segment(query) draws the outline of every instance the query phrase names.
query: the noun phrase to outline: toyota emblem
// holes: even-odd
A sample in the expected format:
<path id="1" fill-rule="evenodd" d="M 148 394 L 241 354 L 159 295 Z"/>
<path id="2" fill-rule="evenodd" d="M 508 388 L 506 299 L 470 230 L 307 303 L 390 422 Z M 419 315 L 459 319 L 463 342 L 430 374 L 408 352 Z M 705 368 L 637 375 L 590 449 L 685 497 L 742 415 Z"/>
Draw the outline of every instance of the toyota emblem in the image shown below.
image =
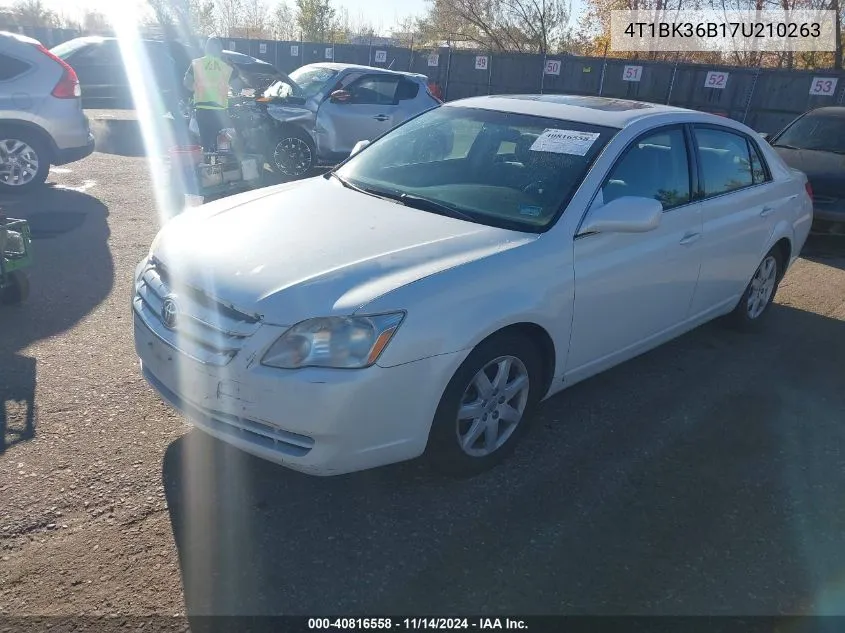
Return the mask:
<path id="1" fill-rule="evenodd" d="M 163 302 L 161 310 L 162 323 L 169 329 L 173 329 L 176 327 L 179 310 L 178 305 L 173 297 L 167 297 Z"/>

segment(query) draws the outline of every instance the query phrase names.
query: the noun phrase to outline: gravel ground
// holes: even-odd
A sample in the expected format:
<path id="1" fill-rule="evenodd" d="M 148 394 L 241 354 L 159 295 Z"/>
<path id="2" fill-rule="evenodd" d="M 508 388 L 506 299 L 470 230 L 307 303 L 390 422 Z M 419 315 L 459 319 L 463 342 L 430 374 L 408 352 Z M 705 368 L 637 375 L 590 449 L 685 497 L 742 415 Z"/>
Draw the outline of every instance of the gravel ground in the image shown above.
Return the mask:
<path id="1" fill-rule="evenodd" d="M 782 284 L 769 324 L 759 335 L 741 335 L 712 324 L 561 394 L 543 407 L 530 434 L 510 461 L 495 471 L 465 482 L 431 478 L 414 462 L 337 478 L 311 478 L 251 458 L 191 430 L 144 385 L 133 349 L 129 302 L 132 269 L 148 248 L 159 223 L 153 189 L 143 158 L 98 153 L 51 175 L 52 186 L 26 199 L 0 201 L 6 213 L 32 220 L 37 260 L 29 303 L 0 312 L 0 614 L 151 614 L 379 612 L 631 614 L 722 614 L 845 613 L 845 425 L 845 245 L 835 239 L 815 240 Z"/>

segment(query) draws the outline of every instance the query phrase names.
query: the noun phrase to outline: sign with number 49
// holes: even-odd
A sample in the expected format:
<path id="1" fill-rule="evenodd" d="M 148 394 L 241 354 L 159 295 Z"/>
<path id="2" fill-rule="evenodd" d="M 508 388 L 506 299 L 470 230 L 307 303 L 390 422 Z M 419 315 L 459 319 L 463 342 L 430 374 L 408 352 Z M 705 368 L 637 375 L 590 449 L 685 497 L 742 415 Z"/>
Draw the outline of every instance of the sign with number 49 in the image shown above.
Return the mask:
<path id="1" fill-rule="evenodd" d="M 835 93 L 838 80 L 837 78 L 814 77 L 812 81 L 809 93 L 811 95 L 816 95 L 831 96 Z"/>
<path id="2" fill-rule="evenodd" d="M 486 70 L 488 67 L 488 56 L 476 56 L 475 61 L 475 69 L 480 70 Z"/>
<path id="3" fill-rule="evenodd" d="M 704 86 L 708 88 L 725 89 L 728 80 L 729 73 L 720 71 L 709 71 L 706 76 Z"/>
<path id="4" fill-rule="evenodd" d="M 641 66 L 626 65 L 623 70 L 622 79 L 625 81 L 636 82 L 640 82 L 642 74 L 643 67 Z"/>

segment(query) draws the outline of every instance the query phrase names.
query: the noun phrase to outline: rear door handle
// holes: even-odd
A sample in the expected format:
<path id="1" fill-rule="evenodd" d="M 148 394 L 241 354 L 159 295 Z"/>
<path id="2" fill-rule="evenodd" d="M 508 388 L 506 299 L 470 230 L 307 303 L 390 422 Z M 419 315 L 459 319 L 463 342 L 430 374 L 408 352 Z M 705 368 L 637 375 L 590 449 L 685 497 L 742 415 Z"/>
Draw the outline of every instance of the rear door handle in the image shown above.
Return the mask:
<path id="1" fill-rule="evenodd" d="M 386 121 L 389 117 L 386 115 L 376 115 L 378 116 L 374 116 L 373 118 L 379 121 Z"/>
<path id="2" fill-rule="evenodd" d="M 690 244 L 696 241 L 701 237 L 701 233 L 700 232 L 696 233 L 691 233 L 684 236 L 680 242 L 681 245 L 685 245 Z"/>
<path id="3" fill-rule="evenodd" d="M 773 207 L 765 206 L 760 213 L 760 216 L 765 218 L 775 211 Z"/>

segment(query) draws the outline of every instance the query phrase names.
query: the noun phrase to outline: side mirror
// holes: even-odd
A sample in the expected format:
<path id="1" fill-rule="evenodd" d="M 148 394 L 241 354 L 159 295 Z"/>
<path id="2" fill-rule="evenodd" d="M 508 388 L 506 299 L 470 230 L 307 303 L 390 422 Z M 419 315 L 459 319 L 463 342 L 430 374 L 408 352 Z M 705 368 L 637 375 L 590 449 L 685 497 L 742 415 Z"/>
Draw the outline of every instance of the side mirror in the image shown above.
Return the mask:
<path id="1" fill-rule="evenodd" d="M 370 144 L 370 140 L 363 140 L 356 143 L 351 152 L 350 157 L 356 154 Z"/>
<path id="2" fill-rule="evenodd" d="M 595 209 L 590 212 L 580 230 L 580 234 L 599 232 L 635 233 L 646 232 L 656 229 L 660 223 L 663 210 L 663 206 L 661 202 L 652 198 L 628 196 L 624 196 L 613 200 Z"/>
<path id="3" fill-rule="evenodd" d="M 330 94 L 330 99 L 332 103 L 347 103 L 352 99 L 352 94 L 345 90 L 336 90 Z"/>
<path id="4" fill-rule="evenodd" d="M 771 135 L 768 133 L 762 132 L 758 132 L 759 136 L 764 140 L 768 141 Z"/>

